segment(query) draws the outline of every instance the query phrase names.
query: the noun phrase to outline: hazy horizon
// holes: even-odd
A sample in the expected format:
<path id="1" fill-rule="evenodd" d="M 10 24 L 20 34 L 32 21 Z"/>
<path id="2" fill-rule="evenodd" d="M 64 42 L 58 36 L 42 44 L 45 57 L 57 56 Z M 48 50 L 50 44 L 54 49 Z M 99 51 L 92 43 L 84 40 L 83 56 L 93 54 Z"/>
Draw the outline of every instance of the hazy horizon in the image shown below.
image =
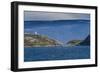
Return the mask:
<path id="1" fill-rule="evenodd" d="M 67 13 L 59 12 L 49 12 L 35 11 L 24 11 L 24 21 L 48 21 L 61 20 L 74 20 L 78 19 L 85 20 L 89 20 L 90 18 L 90 14 L 80 13 L 69 13 L 65 12 Z"/>

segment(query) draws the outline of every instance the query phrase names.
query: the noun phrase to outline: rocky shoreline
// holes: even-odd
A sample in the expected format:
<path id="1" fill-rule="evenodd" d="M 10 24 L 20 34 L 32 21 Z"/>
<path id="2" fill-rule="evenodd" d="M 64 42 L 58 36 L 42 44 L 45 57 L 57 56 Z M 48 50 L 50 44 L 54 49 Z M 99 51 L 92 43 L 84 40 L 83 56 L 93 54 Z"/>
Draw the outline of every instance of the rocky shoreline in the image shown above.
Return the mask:
<path id="1" fill-rule="evenodd" d="M 29 33 L 25 33 L 24 36 L 24 46 L 25 48 L 36 47 L 60 47 L 58 46 L 62 47 L 75 46 L 88 45 L 90 45 L 90 36 L 86 37 L 85 40 L 72 40 L 68 42 L 64 45 L 64 44 L 56 40 L 52 39 L 47 36 L 38 34 L 37 33 L 35 34 Z"/>

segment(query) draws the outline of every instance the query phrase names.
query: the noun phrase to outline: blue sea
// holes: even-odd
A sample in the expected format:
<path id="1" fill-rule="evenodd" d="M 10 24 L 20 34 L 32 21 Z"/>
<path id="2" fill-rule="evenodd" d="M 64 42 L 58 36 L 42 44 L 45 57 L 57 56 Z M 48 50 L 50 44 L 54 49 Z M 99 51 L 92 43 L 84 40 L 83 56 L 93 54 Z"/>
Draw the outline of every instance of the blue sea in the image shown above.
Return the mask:
<path id="1" fill-rule="evenodd" d="M 71 47 L 38 47 L 28 48 L 24 48 L 24 61 L 26 62 L 37 61 L 41 61 L 56 60 L 68 60 L 83 59 L 89 59 L 90 57 L 90 47 L 88 46 L 73 46 Z"/>

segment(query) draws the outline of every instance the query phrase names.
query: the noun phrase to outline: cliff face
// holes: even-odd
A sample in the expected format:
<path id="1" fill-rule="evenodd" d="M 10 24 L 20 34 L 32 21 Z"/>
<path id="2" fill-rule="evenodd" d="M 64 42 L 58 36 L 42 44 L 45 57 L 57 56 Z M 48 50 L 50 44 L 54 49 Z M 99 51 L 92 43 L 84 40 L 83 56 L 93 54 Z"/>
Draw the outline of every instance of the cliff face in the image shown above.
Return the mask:
<path id="1" fill-rule="evenodd" d="M 49 46 L 56 46 L 60 45 L 56 40 L 48 38 L 49 37 L 37 34 L 30 34 L 26 33 L 28 34 L 24 34 L 24 47 L 36 47 Z"/>
<path id="2" fill-rule="evenodd" d="M 81 45 L 90 45 L 90 35 L 88 35 L 85 40 L 84 40 L 80 43 L 78 44 Z"/>

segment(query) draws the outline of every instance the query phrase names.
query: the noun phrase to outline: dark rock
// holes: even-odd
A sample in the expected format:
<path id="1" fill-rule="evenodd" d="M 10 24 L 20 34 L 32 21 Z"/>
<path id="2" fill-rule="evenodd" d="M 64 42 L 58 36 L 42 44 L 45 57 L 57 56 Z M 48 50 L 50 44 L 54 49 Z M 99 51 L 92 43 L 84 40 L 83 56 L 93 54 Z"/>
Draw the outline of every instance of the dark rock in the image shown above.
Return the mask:
<path id="1" fill-rule="evenodd" d="M 86 40 L 84 40 L 80 43 L 78 44 L 81 45 L 90 45 L 90 35 L 89 35 L 84 39 Z"/>

